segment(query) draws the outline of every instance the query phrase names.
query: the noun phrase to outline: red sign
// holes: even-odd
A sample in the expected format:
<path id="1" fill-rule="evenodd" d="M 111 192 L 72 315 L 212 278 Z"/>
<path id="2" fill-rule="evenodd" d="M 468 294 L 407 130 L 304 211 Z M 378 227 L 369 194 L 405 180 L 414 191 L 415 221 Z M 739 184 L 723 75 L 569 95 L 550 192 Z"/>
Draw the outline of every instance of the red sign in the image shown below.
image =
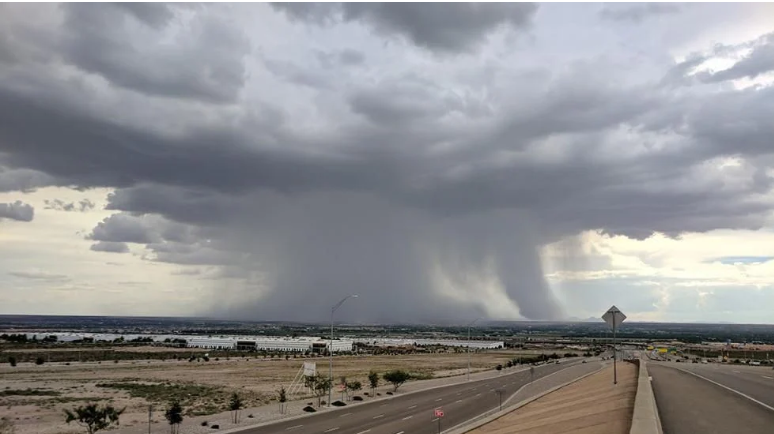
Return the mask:
<path id="1" fill-rule="evenodd" d="M 434 416 L 440 418 L 444 416 L 444 413 L 442 409 L 435 409 L 434 412 Z"/>

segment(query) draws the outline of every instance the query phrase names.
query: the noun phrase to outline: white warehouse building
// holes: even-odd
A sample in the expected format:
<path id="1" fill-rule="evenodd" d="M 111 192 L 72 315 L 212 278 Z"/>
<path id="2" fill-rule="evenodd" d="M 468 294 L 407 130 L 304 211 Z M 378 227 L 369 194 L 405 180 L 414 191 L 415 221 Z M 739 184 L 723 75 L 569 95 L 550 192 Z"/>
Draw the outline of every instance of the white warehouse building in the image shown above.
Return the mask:
<path id="1" fill-rule="evenodd" d="M 368 338 L 366 339 L 356 339 L 355 342 L 370 345 L 383 347 L 392 346 L 407 346 L 411 345 L 418 346 L 435 346 L 458 347 L 468 347 L 474 349 L 498 349 L 504 347 L 504 342 L 500 341 L 475 341 L 432 339 L 404 339 L 382 338 Z"/>

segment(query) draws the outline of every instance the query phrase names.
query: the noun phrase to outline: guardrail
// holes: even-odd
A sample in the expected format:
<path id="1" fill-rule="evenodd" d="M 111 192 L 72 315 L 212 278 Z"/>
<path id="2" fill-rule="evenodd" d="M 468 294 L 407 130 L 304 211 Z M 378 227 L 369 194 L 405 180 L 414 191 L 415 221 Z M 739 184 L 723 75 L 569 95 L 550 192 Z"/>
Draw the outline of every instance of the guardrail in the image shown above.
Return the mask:
<path id="1" fill-rule="evenodd" d="M 636 394 L 631 426 L 629 434 L 663 434 L 661 423 L 658 415 L 658 411 L 651 383 L 651 379 L 647 370 L 647 363 L 644 359 L 640 359 L 639 364 L 638 385 Z"/>

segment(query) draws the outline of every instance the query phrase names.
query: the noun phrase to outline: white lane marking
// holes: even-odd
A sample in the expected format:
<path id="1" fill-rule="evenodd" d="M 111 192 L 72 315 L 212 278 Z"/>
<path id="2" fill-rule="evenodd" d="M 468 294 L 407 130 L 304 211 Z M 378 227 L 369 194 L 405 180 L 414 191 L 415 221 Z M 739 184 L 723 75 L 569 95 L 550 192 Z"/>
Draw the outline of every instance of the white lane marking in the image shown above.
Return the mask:
<path id="1" fill-rule="evenodd" d="M 762 375 L 763 378 L 770 379 L 774 379 L 774 378 L 773 378 L 769 376 Z"/>
<path id="2" fill-rule="evenodd" d="M 768 405 L 748 395 L 729 387 L 722 384 L 709 379 L 705 377 L 690 371 L 678 368 L 676 368 L 682 371 L 690 374 L 728 390 L 750 400 L 751 401 L 756 403 L 774 412 L 774 407 Z"/>
<path id="3" fill-rule="evenodd" d="M 401 420 L 407 420 L 412 418 L 413 416 L 411 415 L 406 417 L 405 417 Z"/>
<path id="4" fill-rule="evenodd" d="M 339 416 L 340 418 L 343 417 L 353 414 L 351 413 L 347 413 Z"/>
<path id="5" fill-rule="evenodd" d="M 442 398 L 439 398 L 435 400 L 437 402 L 442 400 Z"/>
<path id="6" fill-rule="evenodd" d="M 461 395 L 461 392 L 456 394 L 457 396 Z"/>
<path id="7" fill-rule="evenodd" d="M 389 405 L 387 404 L 384 404 L 380 405 L 380 407 L 383 407 Z"/>
<path id="8" fill-rule="evenodd" d="M 474 396 L 475 397 L 481 396 L 481 393 L 479 393 Z"/>
<path id="9" fill-rule="evenodd" d="M 298 428 L 303 427 L 303 425 L 296 425 L 298 426 L 294 426 L 287 428 L 286 429 L 286 430 L 290 430 Z"/>
<path id="10" fill-rule="evenodd" d="M 379 414 L 381 415 L 374 416 L 373 419 L 377 419 L 385 416 L 383 415 L 385 414 Z"/>
<path id="11" fill-rule="evenodd" d="M 470 389 L 473 391 L 477 390 L 477 386 L 476 388 Z"/>
<path id="12" fill-rule="evenodd" d="M 736 370 L 731 371 L 734 373 L 740 373 L 740 371 Z"/>
<path id="13" fill-rule="evenodd" d="M 399 431 L 401 432 L 395 433 L 398 434 L 404 434 L 404 431 Z"/>
<path id="14" fill-rule="evenodd" d="M 438 421 L 438 418 L 434 418 L 436 419 L 432 419 L 431 422 L 432 423 Z"/>
<path id="15" fill-rule="evenodd" d="M 490 392 L 494 392 L 496 390 L 494 389 L 490 389 Z"/>
<path id="16" fill-rule="evenodd" d="M 455 403 L 459 403 L 464 401 L 462 400 L 459 400 L 455 401 Z"/>
<path id="17" fill-rule="evenodd" d="M 356 434 L 363 434 L 367 433 L 371 431 L 371 429 L 367 429 L 369 430 L 362 431 Z"/>
<path id="18" fill-rule="evenodd" d="M 324 431 L 326 433 L 334 431 L 339 429 L 339 427 L 335 427 Z"/>
<path id="19" fill-rule="evenodd" d="M 418 405 L 413 405 L 409 407 L 408 408 L 408 409 L 412 409 L 416 407 Z"/>

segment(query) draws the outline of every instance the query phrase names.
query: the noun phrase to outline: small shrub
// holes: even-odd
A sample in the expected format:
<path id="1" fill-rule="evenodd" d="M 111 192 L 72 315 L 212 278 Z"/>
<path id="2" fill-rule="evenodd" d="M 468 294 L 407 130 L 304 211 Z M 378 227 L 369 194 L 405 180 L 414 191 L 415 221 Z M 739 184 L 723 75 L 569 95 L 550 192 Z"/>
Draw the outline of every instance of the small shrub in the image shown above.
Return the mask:
<path id="1" fill-rule="evenodd" d="M 36 366 L 37 365 L 41 365 L 45 363 L 45 360 L 41 357 L 37 357 L 35 361 Z"/>
<path id="2" fill-rule="evenodd" d="M 393 395 L 393 392 L 389 391 L 385 393 L 388 395 Z"/>
<path id="3" fill-rule="evenodd" d="M 118 364 L 120 362 L 117 360 L 118 359 L 114 360 L 114 364 Z"/>
<path id="4" fill-rule="evenodd" d="M 337 400 L 331 404 L 332 406 L 339 407 L 346 406 L 346 403 L 343 402 L 339 400 Z"/>
<path id="5" fill-rule="evenodd" d="M 14 367 L 17 366 L 17 359 L 14 357 L 12 356 L 8 359 L 10 366 Z"/>
<path id="6" fill-rule="evenodd" d="M 208 421 L 202 421 L 201 424 L 201 426 L 208 426 Z"/>
<path id="7" fill-rule="evenodd" d="M 250 418 L 254 418 L 253 414 L 250 414 L 246 417 Z"/>
<path id="8" fill-rule="evenodd" d="M 354 401 L 363 401 L 363 397 L 359 396 L 353 396 L 352 399 Z"/>
<path id="9" fill-rule="evenodd" d="M 304 413 L 305 412 L 312 413 L 316 412 L 316 410 L 313 406 L 309 405 L 307 405 L 307 406 L 303 408 Z"/>
<path id="10" fill-rule="evenodd" d="M 213 424 L 211 427 L 211 429 L 219 429 L 219 424 Z"/>

